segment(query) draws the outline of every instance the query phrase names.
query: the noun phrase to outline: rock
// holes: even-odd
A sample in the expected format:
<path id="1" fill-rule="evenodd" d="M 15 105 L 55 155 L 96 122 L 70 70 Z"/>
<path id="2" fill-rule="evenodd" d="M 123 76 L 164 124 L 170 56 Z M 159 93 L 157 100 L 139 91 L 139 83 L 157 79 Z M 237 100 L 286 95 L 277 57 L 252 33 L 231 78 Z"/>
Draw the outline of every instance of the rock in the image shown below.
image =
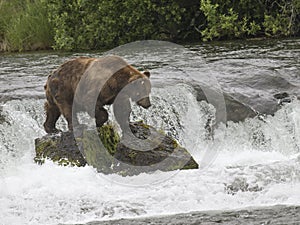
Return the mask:
<path id="1" fill-rule="evenodd" d="M 144 145 L 148 146 L 149 151 L 141 151 L 138 149 L 133 148 L 127 145 L 121 141 L 117 146 L 115 158 L 120 161 L 124 164 L 119 165 L 119 169 L 128 173 L 133 174 L 137 174 L 141 172 L 146 172 L 158 170 L 165 171 L 170 171 L 180 169 L 194 169 L 198 168 L 198 165 L 188 152 L 188 151 L 179 145 L 176 140 L 175 140 L 161 132 L 156 131 L 153 127 L 146 125 L 142 123 L 131 123 L 130 127 L 135 138 L 129 139 L 131 143 L 135 142 L 133 146 L 137 146 L 141 145 L 140 148 Z M 132 165 L 134 166 L 127 166 Z"/>
<path id="2" fill-rule="evenodd" d="M 280 93 L 274 94 L 273 97 L 277 99 L 282 99 L 290 97 L 288 96 L 290 95 L 286 92 L 282 92 Z"/>
<path id="3" fill-rule="evenodd" d="M 120 172 L 114 169 L 115 164 L 116 166 L 116 161 L 114 157 L 118 143 L 120 142 L 120 138 L 118 134 L 111 125 L 105 125 L 95 130 L 84 130 L 81 136 L 76 138 L 76 142 L 78 146 L 80 151 L 84 157 L 88 165 L 92 166 L 98 170 L 96 171 L 106 174 L 115 173 Z"/>
<path id="4" fill-rule="evenodd" d="M 234 195 L 238 193 L 239 191 L 242 192 L 258 192 L 264 190 L 256 184 L 251 186 L 247 181 L 246 178 L 235 178 L 233 182 L 229 184 L 223 184 L 225 185 L 225 189 L 226 193 Z"/>
<path id="5" fill-rule="evenodd" d="M 60 165 L 82 166 L 86 166 L 86 162 L 79 150 L 77 146 L 72 132 L 62 132 L 57 134 L 48 134 L 40 138 L 35 139 L 35 149 L 36 155 L 34 161 L 39 164 L 43 164 L 46 159 L 50 159 Z"/>
<path id="6" fill-rule="evenodd" d="M 46 158 L 56 162 L 61 165 L 84 166 L 87 164 L 93 166 L 99 172 L 107 174 L 113 173 L 117 173 L 121 175 L 135 175 L 144 172 L 149 172 L 158 170 L 165 171 L 169 171 L 181 169 L 195 169 L 199 166 L 186 149 L 180 146 L 177 141 L 163 133 L 162 131 L 157 131 L 156 129 L 141 122 L 129 123 L 132 131 L 132 135 L 125 135 L 121 140 L 115 129 L 110 125 L 105 125 L 96 130 L 84 130 L 81 136 L 74 138 L 74 134 L 70 132 L 62 132 L 58 134 L 44 136 L 35 140 L 35 147 L 36 153 L 35 162 L 42 164 Z"/>
<path id="7" fill-rule="evenodd" d="M 254 109 L 247 105 L 239 101 L 230 95 L 228 94 L 224 94 L 225 102 L 226 106 L 227 120 L 230 121 L 236 122 L 243 121 L 247 118 L 252 118 L 258 115 L 258 114 Z"/>
<path id="8" fill-rule="evenodd" d="M 258 115 L 258 114 L 253 108 L 248 105 L 243 103 L 235 98 L 229 94 L 224 92 L 223 93 L 219 93 L 219 92 L 213 89 L 206 88 L 208 93 L 203 92 L 203 88 L 197 85 L 192 85 L 195 89 L 197 94 L 196 96 L 198 101 L 204 101 L 208 102 L 206 94 L 216 95 L 215 96 L 217 97 L 213 99 L 217 99 L 224 100 L 220 97 L 223 97 L 225 102 L 226 110 L 226 116 L 227 121 L 231 121 L 236 122 L 244 121 L 247 118 L 252 118 Z M 213 102 L 209 102 L 210 103 L 214 105 L 217 109 L 217 112 L 220 111 L 222 112 L 222 109 L 218 109 L 218 103 L 214 104 Z"/>
<path id="9" fill-rule="evenodd" d="M 279 77 L 267 75 L 262 76 L 260 75 L 237 79 L 236 82 L 232 80 L 228 83 L 230 84 L 220 92 L 220 90 L 216 90 L 212 87 L 210 87 L 193 83 L 189 83 L 196 90 L 196 96 L 198 101 L 206 101 L 215 106 L 217 112 L 221 112 L 225 111 L 220 107 L 220 102 L 213 102 L 216 101 L 220 101 L 224 99 L 226 110 L 227 121 L 240 122 L 248 118 L 252 118 L 258 115 L 273 115 L 284 105 L 293 101 L 293 99 L 300 99 L 300 94 L 299 87 L 291 83 L 283 77 Z M 245 91 L 237 92 L 236 88 L 241 89 L 245 88 Z M 210 96 L 209 101 L 206 95 Z"/>
<path id="10" fill-rule="evenodd" d="M 286 103 L 291 103 L 292 101 L 292 97 L 286 92 L 283 92 L 275 94 L 272 96 L 276 99 L 278 99 L 278 105 L 284 105 Z"/>

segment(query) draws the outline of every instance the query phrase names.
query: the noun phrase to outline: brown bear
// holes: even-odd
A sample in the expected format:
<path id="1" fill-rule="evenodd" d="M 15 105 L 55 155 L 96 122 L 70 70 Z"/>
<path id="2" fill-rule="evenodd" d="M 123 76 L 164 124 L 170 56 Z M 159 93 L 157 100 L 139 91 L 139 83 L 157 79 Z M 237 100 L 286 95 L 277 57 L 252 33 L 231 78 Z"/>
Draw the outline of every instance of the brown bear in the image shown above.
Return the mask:
<path id="1" fill-rule="evenodd" d="M 114 113 L 117 121 L 120 125 L 122 130 L 127 129 L 129 122 L 129 117 L 131 110 L 130 99 L 146 109 L 151 106 L 149 96 L 151 89 L 150 78 L 150 73 L 146 72 L 142 73 L 132 66 L 120 57 L 116 56 L 106 56 L 108 57 L 96 58 L 80 57 L 67 61 L 49 75 L 45 87 L 44 85 L 47 100 L 45 104 L 46 118 L 44 125 L 46 133 L 53 133 L 58 132 L 55 126 L 56 122 L 61 114 L 65 117 L 68 123 L 68 128 L 71 132 L 74 126 L 78 125 L 76 113 L 80 111 L 86 111 L 91 116 L 95 118 L 97 128 L 101 126 L 108 120 L 108 114 L 106 110 L 103 106 L 113 104 L 117 96 L 118 100 L 114 109 Z"/>

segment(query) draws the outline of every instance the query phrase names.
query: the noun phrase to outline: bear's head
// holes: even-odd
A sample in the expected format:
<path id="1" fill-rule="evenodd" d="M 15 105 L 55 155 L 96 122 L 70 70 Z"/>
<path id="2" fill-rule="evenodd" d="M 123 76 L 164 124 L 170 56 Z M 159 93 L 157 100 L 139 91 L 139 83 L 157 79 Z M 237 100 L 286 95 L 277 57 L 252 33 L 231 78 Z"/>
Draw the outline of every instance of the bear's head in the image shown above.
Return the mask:
<path id="1" fill-rule="evenodd" d="M 143 73 L 143 76 L 141 76 L 133 77 L 130 83 L 131 88 L 130 89 L 130 94 L 129 94 L 132 100 L 132 101 L 136 102 L 139 106 L 141 106 L 146 109 L 150 107 L 151 105 L 150 99 L 149 97 L 151 90 L 151 84 L 149 79 L 150 75 L 150 72 L 147 71 Z"/>

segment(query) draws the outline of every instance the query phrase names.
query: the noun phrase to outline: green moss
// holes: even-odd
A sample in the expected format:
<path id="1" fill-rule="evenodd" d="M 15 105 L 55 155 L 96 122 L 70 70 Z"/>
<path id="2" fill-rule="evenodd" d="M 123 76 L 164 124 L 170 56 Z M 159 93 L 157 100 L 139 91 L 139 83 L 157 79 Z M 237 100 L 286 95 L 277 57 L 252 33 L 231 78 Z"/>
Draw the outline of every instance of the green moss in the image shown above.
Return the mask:
<path id="1" fill-rule="evenodd" d="M 174 149 L 178 148 L 176 147 L 182 147 L 180 146 L 179 146 L 178 142 L 176 140 L 172 140 L 172 144 Z"/>
<path id="2" fill-rule="evenodd" d="M 64 149 L 62 150 L 60 144 L 61 138 L 55 137 L 45 137 L 41 139 L 37 139 L 35 145 L 36 156 L 34 159 L 35 162 L 39 164 L 43 164 L 47 158 L 48 159 L 51 160 L 59 165 L 66 166 L 83 166 L 86 164 L 79 150 L 75 151 L 73 150 L 75 149 Z"/>
<path id="3" fill-rule="evenodd" d="M 141 120 L 136 123 L 140 124 L 138 125 L 146 129 L 149 129 L 150 127 L 150 125 L 146 124 L 145 124 L 143 120 Z"/>
<path id="4" fill-rule="evenodd" d="M 40 144 L 37 144 L 36 142 L 36 158 L 35 156 L 34 161 L 38 164 L 42 164 L 44 163 L 46 158 L 50 158 L 46 156 L 50 155 L 49 154 L 49 152 L 55 151 L 56 147 L 56 143 L 54 141 L 50 140 L 45 140 L 38 143 Z M 52 161 L 52 158 L 51 159 Z"/>
<path id="5" fill-rule="evenodd" d="M 185 166 L 181 168 L 181 170 L 194 169 L 198 169 L 199 167 L 199 166 L 191 157 L 191 160 L 187 163 L 184 165 Z"/>
<path id="6" fill-rule="evenodd" d="M 99 128 L 98 129 L 99 136 L 104 146 L 108 151 L 111 155 L 114 155 L 116 151 L 117 145 L 120 141 L 120 139 L 119 135 L 115 131 L 113 126 L 109 124 L 107 125 L 105 125 Z"/>
<path id="7" fill-rule="evenodd" d="M 51 149 L 56 147 L 56 143 L 54 141 L 50 140 L 48 141 L 44 141 L 39 143 L 41 144 L 37 146 L 36 149 L 37 156 L 41 156 L 39 157 L 43 156 L 43 155 L 45 151 L 45 149 Z"/>
<path id="8" fill-rule="evenodd" d="M 132 159 L 130 160 L 134 160 L 138 154 L 137 153 L 136 151 L 132 151 L 127 155 Z"/>
<path id="9" fill-rule="evenodd" d="M 112 125 L 108 124 L 110 125 L 105 125 L 97 129 L 97 131 L 90 130 L 88 131 L 84 131 L 82 139 L 76 139 L 78 143 L 81 142 L 83 146 L 84 156 L 88 164 L 92 166 L 101 172 L 106 173 L 112 173 L 112 167 L 114 159 L 113 156 L 116 152 L 117 144 L 119 143 L 120 139 L 119 135 L 115 131 Z"/>

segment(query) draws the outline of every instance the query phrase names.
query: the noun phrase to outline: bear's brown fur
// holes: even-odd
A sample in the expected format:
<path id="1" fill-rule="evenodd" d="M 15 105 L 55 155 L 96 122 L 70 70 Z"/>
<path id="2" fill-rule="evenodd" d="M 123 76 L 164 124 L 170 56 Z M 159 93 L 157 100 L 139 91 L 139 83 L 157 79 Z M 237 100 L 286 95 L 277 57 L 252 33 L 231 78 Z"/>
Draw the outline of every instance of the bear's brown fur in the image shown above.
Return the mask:
<path id="1" fill-rule="evenodd" d="M 76 118 L 72 120 L 73 110 L 82 111 L 87 111 L 90 115 L 95 117 L 97 127 L 102 126 L 108 119 L 108 114 L 106 110 L 103 106 L 113 104 L 116 97 L 121 92 L 123 88 L 132 83 L 138 82 L 126 92 L 122 93 L 121 101 L 118 101 L 118 110 L 114 110 L 116 118 L 121 127 L 126 127 L 129 121 L 129 117 L 131 109 L 129 99 L 130 98 L 142 107 L 147 108 L 151 105 L 149 98 L 151 89 L 151 85 L 149 80 L 150 74 L 149 72 L 142 73 L 127 63 L 121 58 L 117 56 L 109 56 L 101 58 L 93 58 L 81 57 L 67 61 L 63 64 L 50 75 L 49 74 L 45 87 L 44 85 L 47 100 L 45 104 L 46 118 L 44 125 L 46 133 L 54 133 L 58 131 L 55 126 L 56 122 L 61 114 L 65 117 L 68 123 L 68 127 L 72 132 Z M 89 106 L 95 106 L 92 110 Z M 72 108 L 74 103 L 76 107 Z"/>

